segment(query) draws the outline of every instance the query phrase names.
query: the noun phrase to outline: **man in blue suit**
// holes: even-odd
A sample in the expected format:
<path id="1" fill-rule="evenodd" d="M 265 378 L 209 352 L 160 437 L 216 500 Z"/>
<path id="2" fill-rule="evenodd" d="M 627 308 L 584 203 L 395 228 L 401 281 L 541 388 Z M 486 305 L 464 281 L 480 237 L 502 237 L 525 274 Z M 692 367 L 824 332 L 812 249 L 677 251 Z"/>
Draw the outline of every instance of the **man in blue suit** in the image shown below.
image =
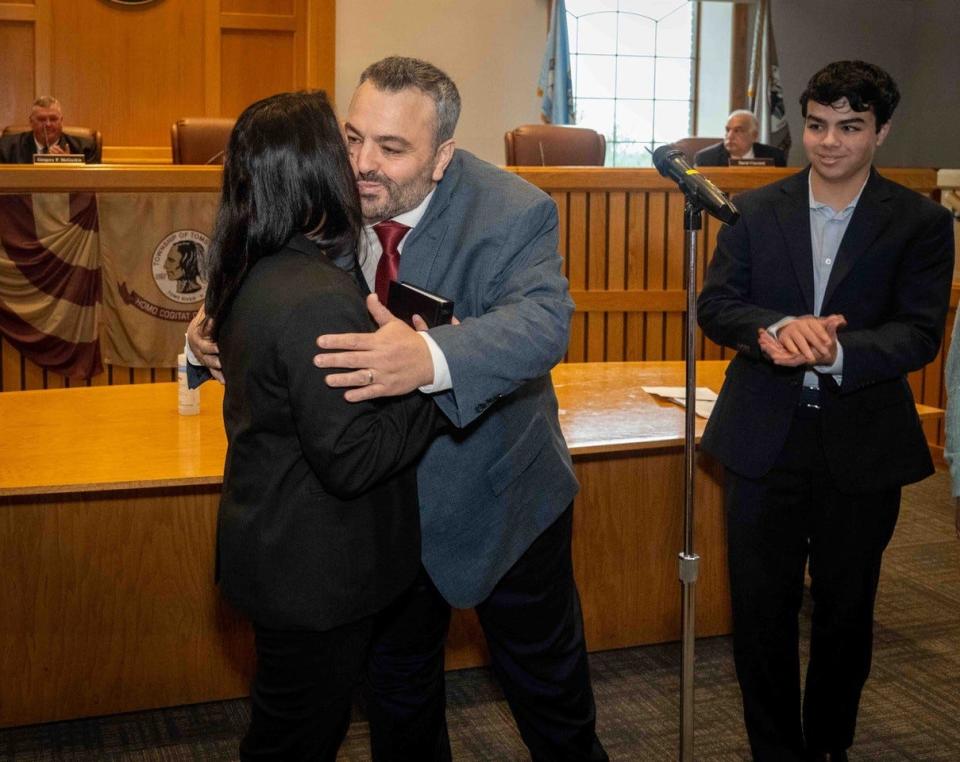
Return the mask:
<path id="1" fill-rule="evenodd" d="M 393 607 L 375 644 L 369 671 L 368 712 L 375 760 L 442 760 L 451 758 L 444 713 L 443 646 L 452 606 L 475 609 L 486 636 L 494 670 L 534 760 L 607 760 L 595 731 L 595 709 L 584 640 L 582 616 L 571 564 L 572 502 L 578 487 L 561 429 L 549 370 L 564 357 L 573 307 L 558 250 L 558 219 L 555 205 L 546 193 L 454 146 L 453 134 L 461 107 L 456 85 L 438 68 L 417 59 L 394 57 L 373 64 L 363 73 L 346 118 L 347 143 L 357 176 L 366 231 L 359 258 L 369 287 L 381 286 L 391 254 L 399 253 L 399 268 L 388 275 L 453 300 L 459 323 L 417 332 L 395 319 L 373 294 L 367 304 L 381 328 L 375 333 L 320 336 L 316 366 L 341 370 L 326 377 L 328 384 L 344 387 L 351 402 L 403 394 L 418 388 L 432 397 L 458 430 L 435 440 L 418 467 L 423 569 L 416 585 Z"/>

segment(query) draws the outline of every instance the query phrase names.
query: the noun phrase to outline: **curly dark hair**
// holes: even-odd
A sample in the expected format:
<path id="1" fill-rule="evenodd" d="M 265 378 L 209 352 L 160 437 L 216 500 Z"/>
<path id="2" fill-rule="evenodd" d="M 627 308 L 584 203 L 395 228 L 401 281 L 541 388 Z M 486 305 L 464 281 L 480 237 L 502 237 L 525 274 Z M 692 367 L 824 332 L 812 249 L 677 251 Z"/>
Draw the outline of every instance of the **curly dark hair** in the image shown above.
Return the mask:
<path id="1" fill-rule="evenodd" d="M 900 100 L 900 92 L 893 78 L 878 66 L 860 60 L 832 62 L 813 75 L 799 99 L 803 117 L 807 117 L 807 105 L 810 100 L 826 105 L 831 105 L 846 97 L 852 111 L 860 112 L 873 110 L 878 130 L 890 120 Z"/>

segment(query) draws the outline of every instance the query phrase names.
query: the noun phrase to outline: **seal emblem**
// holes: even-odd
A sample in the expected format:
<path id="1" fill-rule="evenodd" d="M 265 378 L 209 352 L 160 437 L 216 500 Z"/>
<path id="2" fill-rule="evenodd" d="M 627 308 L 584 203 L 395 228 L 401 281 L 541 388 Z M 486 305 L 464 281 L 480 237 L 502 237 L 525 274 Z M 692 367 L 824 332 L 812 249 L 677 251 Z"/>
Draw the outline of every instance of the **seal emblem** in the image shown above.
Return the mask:
<path id="1" fill-rule="evenodd" d="M 158 289 L 169 299 L 184 304 L 200 303 L 205 297 L 206 282 L 202 275 L 201 266 L 210 243 L 208 236 L 196 230 L 179 230 L 168 235 L 157 245 L 152 258 L 152 273 Z"/>

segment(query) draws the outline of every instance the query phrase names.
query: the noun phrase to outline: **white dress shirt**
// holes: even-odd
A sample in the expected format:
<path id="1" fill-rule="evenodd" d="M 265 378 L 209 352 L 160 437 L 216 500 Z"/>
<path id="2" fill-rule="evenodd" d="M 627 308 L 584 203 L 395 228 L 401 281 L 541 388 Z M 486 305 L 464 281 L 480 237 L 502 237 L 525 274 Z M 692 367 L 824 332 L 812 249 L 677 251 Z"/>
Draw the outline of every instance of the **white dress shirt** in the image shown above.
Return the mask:
<path id="1" fill-rule="evenodd" d="M 383 250 L 379 239 L 372 225 L 364 225 L 360 242 L 358 257 L 365 280 L 372 293 L 375 289 L 375 282 L 377 267 Z M 452 388 L 452 381 L 447 361 L 441 349 L 425 330 L 417 333 L 424 339 L 430 352 L 434 371 L 433 383 L 420 387 L 420 391 L 427 393 L 444 391 Z M 420 222 L 435 191 L 431 191 L 418 206 L 391 219 L 412 229 Z M 407 232 L 398 244 L 398 252 L 401 258 L 406 238 L 411 232 Z"/>

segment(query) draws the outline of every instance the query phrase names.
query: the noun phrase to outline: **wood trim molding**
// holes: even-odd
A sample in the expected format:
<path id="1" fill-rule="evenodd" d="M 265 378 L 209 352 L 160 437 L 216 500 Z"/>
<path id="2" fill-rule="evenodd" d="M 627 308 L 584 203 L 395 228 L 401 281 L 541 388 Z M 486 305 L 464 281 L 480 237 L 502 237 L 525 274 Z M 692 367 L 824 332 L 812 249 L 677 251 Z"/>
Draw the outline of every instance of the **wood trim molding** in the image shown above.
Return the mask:
<path id="1" fill-rule="evenodd" d="M 220 12 L 219 17 L 219 25 L 221 30 L 227 29 L 240 30 L 264 30 L 297 32 L 297 19 L 295 15 L 283 14 L 267 14 Z"/>
<path id="2" fill-rule="evenodd" d="M 37 17 L 37 6 L 11 3 L 4 3 L 0 2 L 0 21 L 21 22 L 35 22 Z"/>

